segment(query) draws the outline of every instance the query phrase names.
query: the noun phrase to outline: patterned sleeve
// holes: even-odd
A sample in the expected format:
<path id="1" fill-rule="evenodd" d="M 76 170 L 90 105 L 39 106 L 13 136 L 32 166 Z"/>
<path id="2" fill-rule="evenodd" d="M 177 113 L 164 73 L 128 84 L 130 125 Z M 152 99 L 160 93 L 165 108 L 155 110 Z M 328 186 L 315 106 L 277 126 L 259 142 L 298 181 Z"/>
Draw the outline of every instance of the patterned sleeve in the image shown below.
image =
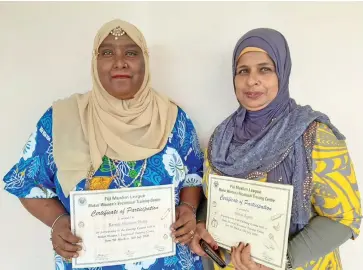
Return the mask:
<path id="1" fill-rule="evenodd" d="M 316 211 L 319 215 L 327 217 L 351 228 L 353 232 L 353 240 L 359 235 L 362 214 L 361 211 L 360 194 L 354 169 L 345 141 L 338 140 L 330 129 L 326 125 L 318 123 L 316 141 L 313 151 L 313 184 L 312 203 Z"/>
<path id="2" fill-rule="evenodd" d="M 203 191 L 206 198 L 208 199 L 208 192 L 209 180 L 209 176 L 212 172 L 208 159 L 208 151 L 209 150 L 205 149 L 204 154 L 204 169 L 203 167 L 204 173 L 202 181 Z"/>
<path id="3" fill-rule="evenodd" d="M 177 137 L 175 141 L 179 144 L 179 153 L 182 160 L 184 164 L 185 177 L 181 187 L 201 186 L 202 182 L 203 170 L 203 155 L 201 150 L 197 133 L 191 120 L 187 114 L 179 108 L 179 113 L 176 121 L 176 131 L 174 135 Z"/>
<path id="4" fill-rule="evenodd" d="M 55 186 L 53 181 L 53 177 L 55 172 L 55 166 L 53 158 L 52 127 L 52 108 L 49 108 L 40 119 L 22 150 L 20 159 L 10 170 L 4 177 L 3 181 L 5 182 L 5 190 L 19 198 L 52 198 L 57 196 L 55 192 Z"/>

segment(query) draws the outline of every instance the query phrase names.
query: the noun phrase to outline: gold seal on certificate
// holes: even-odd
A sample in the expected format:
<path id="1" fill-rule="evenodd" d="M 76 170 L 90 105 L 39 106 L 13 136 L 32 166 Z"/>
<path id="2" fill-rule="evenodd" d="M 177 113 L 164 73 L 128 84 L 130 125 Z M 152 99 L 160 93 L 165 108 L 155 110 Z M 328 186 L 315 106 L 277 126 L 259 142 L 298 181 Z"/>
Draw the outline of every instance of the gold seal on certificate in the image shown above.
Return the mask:
<path id="1" fill-rule="evenodd" d="M 287 247 L 289 234 L 290 223 L 293 194 L 293 186 L 287 185 L 275 184 L 214 175 L 209 175 L 208 200 L 207 229 L 220 246 L 230 250 L 232 246 L 237 246 L 239 242 L 251 243 L 251 255 L 255 261 L 273 269 L 285 269 Z"/>
<path id="2" fill-rule="evenodd" d="M 78 258 L 72 258 L 72 268 L 82 268 L 110 266 L 176 255 L 176 247 L 171 237 L 170 227 L 175 220 L 175 212 L 174 185 L 158 186 L 122 189 L 117 189 L 94 191 L 73 191 L 70 195 L 71 228 L 73 233 L 82 238 L 83 248 Z"/>

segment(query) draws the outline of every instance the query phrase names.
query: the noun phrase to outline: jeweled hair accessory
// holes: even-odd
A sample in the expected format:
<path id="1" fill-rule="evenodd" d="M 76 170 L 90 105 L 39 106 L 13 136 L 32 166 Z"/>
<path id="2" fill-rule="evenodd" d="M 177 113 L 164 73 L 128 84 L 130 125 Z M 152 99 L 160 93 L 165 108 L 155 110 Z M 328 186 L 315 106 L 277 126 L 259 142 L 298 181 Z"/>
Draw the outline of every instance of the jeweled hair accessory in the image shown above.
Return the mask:
<path id="1" fill-rule="evenodd" d="M 111 30 L 110 34 L 114 36 L 115 36 L 115 40 L 117 40 L 119 37 L 124 35 L 125 34 L 127 33 L 119 26 L 117 27 L 112 30 Z"/>

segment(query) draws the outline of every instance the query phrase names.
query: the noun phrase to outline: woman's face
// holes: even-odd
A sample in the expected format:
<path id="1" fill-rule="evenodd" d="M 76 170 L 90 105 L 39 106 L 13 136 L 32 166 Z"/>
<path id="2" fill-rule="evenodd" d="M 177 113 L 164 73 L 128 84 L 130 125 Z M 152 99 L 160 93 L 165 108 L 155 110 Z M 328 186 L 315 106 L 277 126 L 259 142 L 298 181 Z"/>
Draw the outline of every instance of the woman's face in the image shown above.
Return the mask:
<path id="1" fill-rule="evenodd" d="M 141 49 L 137 44 L 133 42 L 131 38 L 126 35 L 120 36 L 116 41 L 114 36 L 108 35 L 100 45 L 98 51 L 97 68 L 100 81 L 105 90 L 111 95 L 121 100 L 130 99 L 138 92 L 143 82 L 145 71 L 145 64 L 143 54 Z"/>
<path id="2" fill-rule="evenodd" d="M 249 52 L 242 55 L 238 61 L 236 69 L 235 81 L 236 95 L 240 104 L 249 111 L 258 111 L 268 106 L 275 98 L 278 92 L 278 79 L 272 59 L 264 52 Z"/>

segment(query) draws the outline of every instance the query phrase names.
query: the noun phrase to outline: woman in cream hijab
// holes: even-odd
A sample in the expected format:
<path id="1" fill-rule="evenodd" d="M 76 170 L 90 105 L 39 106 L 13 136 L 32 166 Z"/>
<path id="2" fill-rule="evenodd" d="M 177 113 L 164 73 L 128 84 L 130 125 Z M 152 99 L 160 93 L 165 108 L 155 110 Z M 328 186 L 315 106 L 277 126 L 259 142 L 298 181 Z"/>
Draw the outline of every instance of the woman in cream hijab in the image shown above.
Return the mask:
<path id="1" fill-rule="evenodd" d="M 122 269 L 202 269 L 201 259 L 192 254 L 187 245 L 193 238 L 196 226 L 195 211 L 200 201 L 203 158 L 194 126 L 187 114 L 168 99 L 151 88 L 149 69 L 149 58 L 145 38 L 135 26 L 120 20 L 114 20 L 102 26 L 95 38 L 92 65 L 93 89 L 85 94 L 76 94 L 66 99 L 55 102 L 41 118 L 23 150 L 22 157 L 4 177 L 5 189 L 19 198 L 26 209 L 33 215 L 51 228 L 51 240 L 55 255 L 56 269 L 72 270 L 71 258 L 79 256 L 78 252 L 81 248 L 81 239 L 70 232 L 70 191 L 128 188 L 174 184 L 175 188 L 176 222 L 171 226 L 171 234 L 177 244 L 175 256 L 156 259 L 125 265 L 113 265 L 96 269 L 108 270 Z"/>

